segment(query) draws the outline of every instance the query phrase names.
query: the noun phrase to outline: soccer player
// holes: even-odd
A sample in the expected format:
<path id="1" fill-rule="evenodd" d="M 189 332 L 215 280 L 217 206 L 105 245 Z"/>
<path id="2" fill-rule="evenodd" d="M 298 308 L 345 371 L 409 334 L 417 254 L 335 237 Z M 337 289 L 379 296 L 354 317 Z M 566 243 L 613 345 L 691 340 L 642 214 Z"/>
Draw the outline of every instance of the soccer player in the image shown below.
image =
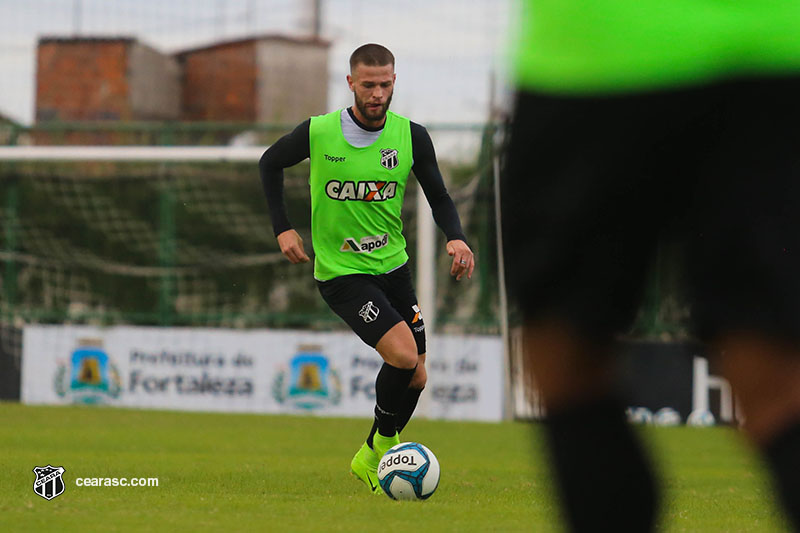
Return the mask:
<path id="1" fill-rule="evenodd" d="M 744 432 L 765 458 L 792 526 L 800 531 L 800 242 L 800 7 L 798 0 L 687 1 L 635 0 L 529 0 L 524 4 L 515 75 L 518 91 L 502 191 L 503 231 L 510 286 L 523 311 L 526 357 L 547 409 L 545 429 L 567 520 L 573 531 L 648 531 L 654 526 L 658 492 L 645 453 L 628 425 L 612 386 L 615 335 L 627 332 L 638 307 L 647 269 L 659 238 L 677 239 L 685 245 L 685 263 L 692 301 L 692 320 L 699 338 L 707 341 L 738 396 L 746 417 Z"/>
<path id="2" fill-rule="evenodd" d="M 375 493 L 381 493 L 377 478 L 377 468 L 380 457 L 395 444 L 414 411 L 427 379 L 425 367 L 426 351 L 424 323 L 411 280 L 400 215 L 408 176 L 412 169 L 432 209 L 434 219 L 447 237 L 446 252 L 453 257 L 450 273 L 458 280 L 472 276 L 475 260 L 463 234 L 457 211 L 444 185 L 431 140 L 425 128 L 388 110 L 395 86 L 394 55 L 379 44 L 366 44 L 352 52 L 347 82 L 354 95 L 354 106 L 308 119 L 269 148 L 261 158 L 259 166 L 274 231 L 282 252 L 294 264 L 310 261 L 301 238 L 289 222 L 283 200 L 283 169 L 310 157 L 310 178 L 314 275 L 323 299 L 365 343 L 376 349 L 384 361 L 376 379 L 375 418 L 368 437 L 351 461 L 351 471 Z"/>

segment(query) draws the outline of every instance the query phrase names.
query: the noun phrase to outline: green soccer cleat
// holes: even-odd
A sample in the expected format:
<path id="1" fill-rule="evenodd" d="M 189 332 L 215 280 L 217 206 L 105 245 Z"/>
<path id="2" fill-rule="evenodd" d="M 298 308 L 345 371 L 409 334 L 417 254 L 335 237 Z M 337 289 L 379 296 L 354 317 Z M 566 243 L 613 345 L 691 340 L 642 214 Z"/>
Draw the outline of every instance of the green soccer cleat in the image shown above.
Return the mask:
<path id="1" fill-rule="evenodd" d="M 351 462 L 351 473 L 369 487 L 373 494 L 378 494 L 383 493 L 378 480 L 377 473 L 378 464 L 381 456 L 377 455 L 365 442 L 354 456 Z"/>
<path id="2" fill-rule="evenodd" d="M 395 433 L 393 437 L 386 437 L 377 432 L 376 432 L 373 438 L 373 447 L 379 461 L 388 450 L 394 446 L 400 443 L 399 434 Z"/>

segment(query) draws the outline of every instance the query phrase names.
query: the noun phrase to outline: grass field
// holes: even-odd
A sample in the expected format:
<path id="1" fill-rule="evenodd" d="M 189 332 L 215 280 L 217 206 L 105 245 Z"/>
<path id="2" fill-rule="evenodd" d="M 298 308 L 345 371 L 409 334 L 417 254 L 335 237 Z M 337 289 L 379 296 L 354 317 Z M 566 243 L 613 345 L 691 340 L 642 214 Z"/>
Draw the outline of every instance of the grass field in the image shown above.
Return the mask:
<path id="1" fill-rule="evenodd" d="M 524 423 L 487 424 L 413 420 L 402 439 L 422 441 L 436 453 L 443 469 L 439 490 L 427 502 L 394 502 L 383 496 L 374 496 L 348 474 L 349 460 L 358 446 L 369 421 L 356 419 L 190 413 L 70 407 L 35 407 L 0 402 L 0 531 L 290 531 L 454 531 L 465 532 L 560 531 L 552 487 L 541 452 L 541 438 Z M 665 500 L 661 529 L 665 531 L 693 531 L 770 532 L 784 530 L 760 465 L 730 429 L 648 428 L 644 435 L 653 445 L 663 471 Z M 33 466 L 64 466 L 66 486 L 63 494 L 49 502 L 33 493 Z M 159 487 L 76 487 L 77 477 L 159 477 Z"/>

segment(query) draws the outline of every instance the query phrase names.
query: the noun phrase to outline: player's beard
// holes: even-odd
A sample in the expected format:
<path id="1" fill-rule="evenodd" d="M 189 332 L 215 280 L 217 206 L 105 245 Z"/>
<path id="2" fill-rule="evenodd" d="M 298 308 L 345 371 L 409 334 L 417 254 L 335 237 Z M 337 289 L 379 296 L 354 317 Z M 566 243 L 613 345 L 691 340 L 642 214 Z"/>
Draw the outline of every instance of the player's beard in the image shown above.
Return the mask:
<path id="1" fill-rule="evenodd" d="M 359 99 L 357 93 L 355 96 L 355 104 L 362 116 L 371 121 L 378 122 L 384 119 L 392 99 L 393 94 L 389 96 L 386 102 L 377 110 L 371 110 L 367 107 L 366 103 Z"/>

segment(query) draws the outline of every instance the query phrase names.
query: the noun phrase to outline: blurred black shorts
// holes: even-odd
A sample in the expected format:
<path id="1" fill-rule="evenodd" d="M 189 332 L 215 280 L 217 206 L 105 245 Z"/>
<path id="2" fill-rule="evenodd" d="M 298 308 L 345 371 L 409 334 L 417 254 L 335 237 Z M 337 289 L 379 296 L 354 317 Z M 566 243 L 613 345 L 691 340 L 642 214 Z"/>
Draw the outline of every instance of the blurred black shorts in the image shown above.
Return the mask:
<path id="1" fill-rule="evenodd" d="M 502 184 L 502 219 L 510 296 L 515 297 L 526 320 L 552 318 L 568 321 L 584 334 L 603 337 L 628 330 L 640 305 L 648 270 L 659 239 L 678 240 L 685 251 L 684 267 L 691 301 L 691 319 L 699 337 L 707 339 L 730 330 L 753 330 L 797 340 L 800 329 L 800 78 L 789 77 L 728 81 L 691 89 L 600 97 L 573 97 L 518 93 Z"/>
<path id="2" fill-rule="evenodd" d="M 411 330 L 417 346 L 418 354 L 424 354 L 426 349 L 425 327 L 414 290 L 408 265 L 404 265 L 388 273 L 379 275 L 356 274 L 337 277 L 330 280 L 317 282 L 320 293 L 331 309 L 347 323 L 350 327 L 365 343 L 374 348 L 383 335 L 401 321 L 405 321 Z"/>

